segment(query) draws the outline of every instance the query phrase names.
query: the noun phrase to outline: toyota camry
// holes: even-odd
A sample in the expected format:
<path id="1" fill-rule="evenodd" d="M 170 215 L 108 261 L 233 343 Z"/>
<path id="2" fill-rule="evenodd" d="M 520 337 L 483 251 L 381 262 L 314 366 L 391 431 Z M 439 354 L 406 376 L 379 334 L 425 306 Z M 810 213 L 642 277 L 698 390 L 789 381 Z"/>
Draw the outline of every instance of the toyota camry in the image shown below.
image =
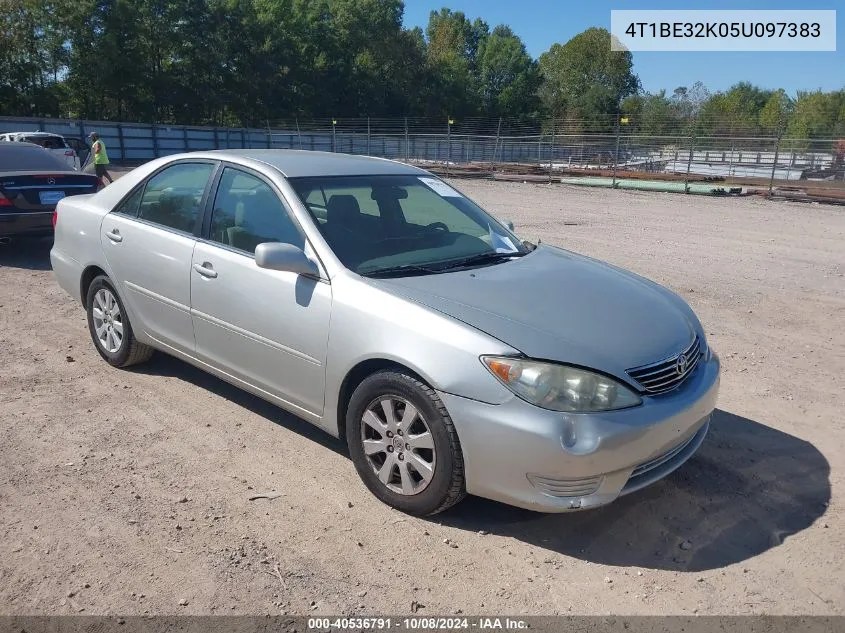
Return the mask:
<path id="1" fill-rule="evenodd" d="M 181 358 L 346 440 L 353 464 L 367 488 L 383 502 L 410 514 L 429 515 L 448 509 L 468 493 L 535 510 L 557 512 L 600 506 L 659 480 L 684 463 L 702 445 L 717 398 L 720 365 L 695 314 L 678 295 L 636 274 L 557 247 L 520 240 L 509 223 L 490 215 L 448 183 L 415 166 L 374 158 L 329 153 L 275 150 L 229 150 L 168 156 L 141 166 L 98 193 L 60 200 L 51 259 L 57 283 L 84 306 L 94 347 L 106 362 L 120 368 L 147 360 L 155 350 Z"/>

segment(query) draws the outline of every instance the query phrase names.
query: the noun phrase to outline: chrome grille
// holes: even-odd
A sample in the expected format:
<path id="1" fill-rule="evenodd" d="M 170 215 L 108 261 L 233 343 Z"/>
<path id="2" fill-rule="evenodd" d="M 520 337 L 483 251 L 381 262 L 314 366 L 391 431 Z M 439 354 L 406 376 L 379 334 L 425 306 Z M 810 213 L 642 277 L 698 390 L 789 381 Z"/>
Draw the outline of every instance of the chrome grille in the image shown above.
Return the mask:
<path id="1" fill-rule="evenodd" d="M 681 353 L 657 363 L 627 370 L 628 375 L 640 384 L 645 392 L 652 394 L 664 393 L 673 389 L 680 385 L 687 377 L 693 373 L 701 357 L 701 347 L 699 338 L 697 335 L 691 344 Z M 686 362 L 680 361 L 682 355 Z"/>

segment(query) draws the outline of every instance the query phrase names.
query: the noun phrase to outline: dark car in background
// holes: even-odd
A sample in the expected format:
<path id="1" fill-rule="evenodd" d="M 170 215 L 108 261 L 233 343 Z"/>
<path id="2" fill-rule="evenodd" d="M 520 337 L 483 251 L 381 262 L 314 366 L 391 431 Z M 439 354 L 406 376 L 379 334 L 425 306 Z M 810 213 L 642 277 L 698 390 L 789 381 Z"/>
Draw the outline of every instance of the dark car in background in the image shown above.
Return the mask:
<path id="1" fill-rule="evenodd" d="M 55 207 L 58 201 L 67 196 L 96 193 L 100 183 L 96 176 L 76 171 L 66 162 L 45 151 L 39 145 L 23 142 L 0 142 L 0 241 L 8 242 L 11 237 L 47 235 L 53 232 Z"/>

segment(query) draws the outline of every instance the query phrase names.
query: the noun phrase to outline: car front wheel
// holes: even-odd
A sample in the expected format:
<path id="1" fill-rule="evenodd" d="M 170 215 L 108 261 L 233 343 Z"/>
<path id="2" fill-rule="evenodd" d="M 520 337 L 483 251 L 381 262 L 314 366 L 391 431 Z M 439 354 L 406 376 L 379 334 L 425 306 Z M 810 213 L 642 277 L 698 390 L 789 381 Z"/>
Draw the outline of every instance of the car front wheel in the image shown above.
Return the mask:
<path id="1" fill-rule="evenodd" d="M 153 352 L 152 348 L 140 342 L 136 339 L 124 307 L 117 293 L 108 278 L 104 276 L 98 276 L 90 284 L 86 298 L 87 315 L 90 334 L 97 350 L 108 363 L 116 367 L 125 367 L 148 360 Z"/>
<path id="2" fill-rule="evenodd" d="M 414 377 L 400 371 L 380 371 L 366 378 L 353 393 L 347 410 L 346 425 L 347 440 L 352 460 L 361 478 L 372 493 L 384 503 L 409 514 L 423 516 L 439 513 L 459 502 L 466 495 L 463 459 L 457 434 L 447 410 L 433 389 Z"/>

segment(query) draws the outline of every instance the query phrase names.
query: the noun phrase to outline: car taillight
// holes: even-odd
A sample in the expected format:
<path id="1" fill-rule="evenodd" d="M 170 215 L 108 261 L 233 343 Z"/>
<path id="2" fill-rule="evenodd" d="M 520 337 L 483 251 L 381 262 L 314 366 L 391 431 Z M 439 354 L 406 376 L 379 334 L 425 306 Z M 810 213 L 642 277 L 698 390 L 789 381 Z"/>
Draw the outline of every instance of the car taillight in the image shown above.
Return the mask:
<path id="1" fill-rule="evenodd" d="M 1 193 L 0 194 L 0 207 L 13 206 L 13 203 Z"/>
<path id="2" fill-rule="evenodd" d="M 57 216 L 58 218 L 57 210 L 54 210 L 52 216 L 52 225 L 53 229 L 55 229 L 57 222 Z"/>
<path id="3" fill-rule="evenodd" d="M 70 149 L 65 151 L 64 155 L 70 157 L 75 157 L 76 155 L 74 150 Z"/>

